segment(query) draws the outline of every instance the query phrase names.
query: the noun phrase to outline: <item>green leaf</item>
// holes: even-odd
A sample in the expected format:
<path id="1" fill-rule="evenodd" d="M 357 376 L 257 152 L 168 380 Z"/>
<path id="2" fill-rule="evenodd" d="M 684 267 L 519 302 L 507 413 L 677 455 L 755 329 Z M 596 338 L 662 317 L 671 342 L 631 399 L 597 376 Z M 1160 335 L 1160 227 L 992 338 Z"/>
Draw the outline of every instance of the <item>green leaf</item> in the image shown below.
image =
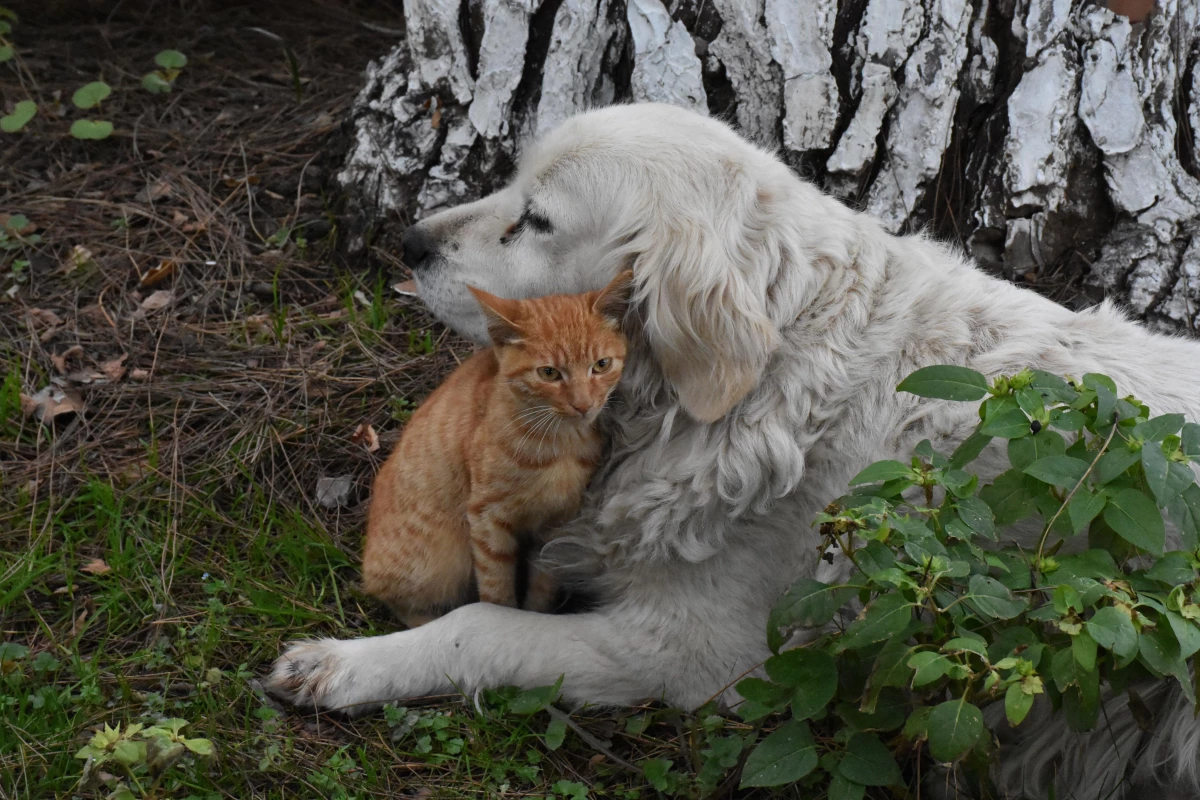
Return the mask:
<path id="1" fill-rule="evenodd" d="M 1011 396 L 1010 397 L 990 398 L 985 405 L 985 410 L 987 415 L 979 429 L 981 433 L 998 438 L 1011 439 L 1020 438 L 1031 434 L 1031 426 L 1030 421 Z"/>
<path id="2" fill-rule="evenodd" d="M 995 541 L 997 537 L 994 515 L 991 508 L 983 500 L 976 496 L 968 496 L 959 499 L 956 503 L 957 510 L 960 518 L 975 532 L 989 539 Z"/>
<path id="3" fill-rule="evenodd" d="M 914 670 L 913 683 L 914 688 L 924 686 L 939 680 L 948 672 L 952 664 L 948 656 L 932 651 L 923 651 L 914 654 L 908 661 L 908 666 Z"/>
<path id="4" fill-rule="evenodd" d="M 98 105 L 111 94 L 111 87 L 103 81 L 95 81 L 80 87 L 74 94 L 72 100 L 75 106 L 81 109 L 90 109 Z"/>
<path id="5" fill-rule="evenodd" d="M 864 616 L 852 623 L 840 641 L 842 647 L 848 649 L 861 647 L 890 638 L 902 632 L 912 618 L 911 608 L 913 604 L 906 600 L 900 592 L 891 592 L 879 596 L 866 607 Z"/>
<path id="6" fill-rule="evenodd" d="M 523 691 L 509 703 L 509 709 L 512 713 L 524 715 L 532 714 L 542 710 L 557 698 L 563 682 L 563 675 L 553 685 L 533 688 Z"/>
<path id="7" fill-rule="evenodd" d="M 120 763 L 128 766 L 140 763 L 146 761 L 147 749 L 146 742 L 125 739 L 118 742 L 113 749 L 113 758 Z"/>
<path id="8" fill-rule="evenodd" d="M 1090 466 L 1088 462 L 1065 455 L 1052 455 L 1037 459 L 1022 471 L 1027 474 L 1045 483 L 1070 489 L 1080 482 Z"/>
<path id="9" fill-rule="evenodd" d="M 1022 722 L 1032 708 L 1034 696 L 1023 691 L 1019 681 L 1009 686 L 1005 694 L 1005 710 L 1008 721 L 1011 725 L 1016 726 Z"/>
<path id="10" fill-rule="evenodd" d="M 945 763 L 953 761 L 969 751 L 979 739 L 983 731 L 982 714 L 978 708 L 962 699 L 946 701 L 936 706 L 930 714 L 927 725 L 927 733 L 929 740 L 931 754 L 935 760 Z"/>
<path id="11" fill-rule="evenodd" d="M 875 713 L 880 694 L 887 687 L 906 688 L 911 678 L 913 670 L 906 665 L 913 649 L 904 638 L 897 636 L 887 641 L 881 649 L 877 657 L 869 679 L 865 698 L 861 707 L 864 712 L 871 714 Z"/>
<path id="12" fill-rule="evenodd" d="M 736 708 L 738 713 L 745 721 L 754 721 L 781 710 L 786 706 L 790 693 L 789 688 L 757 678 L 745 678 L 736 685 L 736 690 L 746 700 Z"/>
<path id="13" fill-rule="evenodd" d="M 983 487 L 978 495 L 994 512 L 996 525 L 1002 527 L 1008 526 L 1029 515 L 1034 509 L 1032 496 L 1026 487 L 1024 475 L 1019 470 L 1009 470 L 998 476 L 992 484 Z"/>
<path id="14" fill-rule="evenodd" d="M 155 71 L 144 75 L 141 82 L 142 87 L 153 94 L 168 93 L 171 91 L 171 83 L 164 78 L 159 72 Z"/>
<path id="15" fill-rule="evenodd" d="M 1153 502 L 1145 495 L 1134 489 L 1125 489 L 1109 500 L 1104 513 L 1104 520 L 1118 535 L 1135 546 L 1154 555 L 1162 555 L 1165 538 L 1165 527 L 1161 514 Z"/>
<path id="16" fill-rule="evenodd" d="M 986 396 L 988 392 L 988 383 L 983 375 L 975 371 L 961 366 L 940 365 L 922 368 L 911 374 L 898 385 L 897 390 L 929 398 L 960 401 L 976 401 Z"/>
<path id="17" fill-rule="evenodd" d="M 1107 376 L 1094 373 L 1088 373 L 1083 376 L 1083 382 L 1084 386 L 1095 391 L 1097 398 L 1097 424 L 1105 424 L 1111 422 L 1116 403 L 1116 394 L 1117 390 L 1114 382 Z"/>
<path id="18" fill-rule="evenodd" d="M 1083 671 L 1090 672 L 1096 669 L 1097 643 L 1086 630 L 1082 630 L 1072 637 L 1072 652 L 1076 662 Z"/>
<path id="19" fill-rule="evenodd" d="M 769 676 L 777 683 L 794 689 L 791 702 L 794 718 L 802 720 L 818 714 L 833 698 L 837 688 L 837 669 L 833 658 L 824 651 L 804 648 L 796 648 L 782 653 L 767 660 L 765 668 Z"/>
<path id="20" fill-rule="evenodd" d="M 661 792 L 668 788 L 668 782 L 667 777 L 673 765 L 669 759 L 647 759 L 639 763 L 645 777 L 650 784 L 657 790 Z"/>
<path id="21" fill-rule="evenodd" d="M 1044 429 L 1035 435 L 1022 438 L 1009 440 L 1008 449 L 1009 460 L 1013 467 L 1023 470 L 1038 459 L 1053 455 L 1062 455 L 1065 451 L 1065 441 L 1061 435 L 1049 429 Z"/>
<path id="22" fill-rule="evenodd" d="M 1098 610 L 1094 616 L 1085 623 L 1086 630 L 1099 646 L 1111 651 L 1120 658 L 1127 659 L 1136 654 L 1138 647 L 1138 635 L 1129 614 L 1111 606 L 1107 606 Z"/>
<path id="23" fill-rule="evenodd" d="M 0 118 L 0 130 L 6 133 L 13 133 L 19 131 L 36 115 L 38 108 L 35 102 L 28 100 L 24 100 L 17 103 L 12 113 Z"/>
<path id="24" fill-rule="evenodd" d="M 1107 502 L 1106 496 L 1102 494 L 1093 494 L 1081 487 L 1071 499 L 1067 509 L 1074 533 L 1079 533 L 1103 510 Z"/>
<path id="25" fill-rule="evenodd" d="M 1142 465 L 1147 484 L 1160 507 L 1165 507 L 1190 485 L 1194 482 L 1195 476 L 1190 467 L 1183 464 L 1168 461 L 1160 446 L 1154 443 L 1147 443 L 1141 450 Z"/>
<path id="26" fill-rule="evenodd" d="M 1200 545 L 1200 487 L 1193 483 L 1188 487 L 1168 505 L 1168 512 L 1180 530 L 1183 544 L 1188 550 L 1193 551 Z"/>
<path id="27" fill-rule="evenodd" d="M 911 468 L 895 460 L 886 460 L 871 464 L 849 481 L 849 485 L 854 485 L 880 482 L 907 477 L 912 472 Z"/>
<path id="28" fill-rule="evenodd" d="M 1187 659 L 1200 650 L 1200 629 L 1195 622 L 1186 619 L 1178 613 L 1168 610 L 1165 615 L 1180 646 L 1181 658 Z"/>
<path id="29" fill-rule="evenodd" d="M 1027 603 L 1024 599 L 1016 598 L 1009 589 L 991 577 L 977 574 L 972 575 L 968 583 L 969 593 L 966 603 L 983 616 L 994 619 L 1010 619 L 1022 613 L 1027 608 Z"/>
<path id="30" fill-rule="evenodd" d="M 789 719 L 754 748 L 748 757 L 743 770 L 740 787 L 767 787 L 791 783 L 809 774 L 818 764 L 816 745 L 806 722 Z"/>
<path id="31" fill-rule="evenodd" d="M 83 140 L 103 140 L 113 133 L 113 123 L 106 121 L 97 121 L 85 119 L 79 119 L 72 124 L 70 132 L 73 137 Z"/>
<path id="32" fill-rule="evenodd" d="M 1181 436 L 1181 448 L 1183 452 L 1189 459 L 1196 460 L 1200 460 L 1200 424 L 1192 423 L 1188 423 L 1183 426 Z"/>
<path id="33" fill-rule="evenodd" d="M 194 754 L 207 757 L 213 755 L 215 751 L 211 740 L 204 738 L 196 738 L 194 739 L 183 739 L 182 744 Z"/>
<path id="34" fill-rule="evenodd" d="M 827 794 L 827 800 L 861 800 L 865 795 L 866 787 L 861 784 L 851 781 L 838 773 L 834 773 L 831 778 Z"/>
<path id="35" fill-rule="evenodd" d="M 801 578 L 794 583 L 773 607 L 768 620 L 768 645 L 776 652 L 783 645 L 793 629 L 819 627 L 829 622 L 837 612 L 854 594 L 854 588 L 837 587 L 809 578 Z"/>
<path id="36" fill-rule="evenodd" d="M 171 49 L 167 49 L 159 52 L 155 57 L 155 61 L 156 65 L 164 69 L 181 69 L 188 63 L 185 55 L 179 51 Z"/>
<path id="37" fill-rule="evenodd" d="M 839 774 L 848 780 L 866 786 L 888 786 L 901 784 L 902 778 L 900 770 L 890 751 L 875 735 L 861 732 L 853 735 L 848 742 L 845 754 L 838 767 Z"/>
<path id="38" fill-rule="evenodd" d="M 12 59 L 15 55 L 13 48 L 9 45 L 0 45 L 0 63 L 4 63 Z"/>
<path id="39" fill-rule="evenodd" d="M 1176 677 L 1185 693 L 1194 704 L 1195 700 L 1193 682 L 1181 653 L 1180 647 L 1175 637 L 1168 627 L 1161 625 L 1153 629 L 1143 630 L 1139 636 L 1139 656 L 1143 663 L 1153 671 L 1164 676 L 1169 675 Z"/>
<path id="40" fill-rule="evenodd" d="M 1102 485 L 1110 482 L 1126 472 L 1128 468 L 1140 460 L 1140 452 L 1131 450 L 1123 444 L 1119 444 L 1101 456 L 1093 473 L 1097 484 Z"/>
<path id="41" fill-rule="evenodd" d="M 1147 442 L 1161 442 L 1167 437 L 1180 431 L 1186 419 L 1183 414 L 1166 414 L 1140 422 L 1132 430 L 1133 436 Z"/>
<path id="42" fill-rule="evenodd" d="M 1055 409 L 1051 414 L 1051 425 L 1061 430 L 1072 431 L 1078 431 L 1082 429 L 1087 421 L 1086 417 L 1079 411 L 1071 409 Z"/>
<path id="43" fill-rule="evenodd" d="M 949 463 L 949 467 L 960 469 L 978 457 L 991 441 L 993 438 L 977 431 L 962 442 L 952 453 Z"/>
<path id="44" fill-rule="evenodd" d="M 551 719 L 544 735 L 544 740 L 547 748 L 553 751 L 559 749 L 564 744 L 567 728 L 565 721 L 557 717 Z"/>

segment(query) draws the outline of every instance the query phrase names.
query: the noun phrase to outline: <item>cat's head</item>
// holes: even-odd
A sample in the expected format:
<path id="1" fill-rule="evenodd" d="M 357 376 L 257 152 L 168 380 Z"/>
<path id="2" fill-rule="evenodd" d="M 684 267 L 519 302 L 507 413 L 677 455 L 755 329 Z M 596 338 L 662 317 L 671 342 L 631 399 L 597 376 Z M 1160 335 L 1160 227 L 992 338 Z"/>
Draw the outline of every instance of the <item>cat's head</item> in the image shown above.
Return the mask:
<path id="1" fill-rule="evenodd" d="M 627 351 L 627 342 L 621 328 L 631 289 L 632 271 L 619 274 L 605 289 L 576 295 L 556 295 L 520 300 L 500 298 L 469 286 L 487 318 L 489 334 L 495 346 L 501 375 L 513 391 L 532 405 L 548 406 L 563 417 L 589 424 L 595 420 L 621 376 Z"/>

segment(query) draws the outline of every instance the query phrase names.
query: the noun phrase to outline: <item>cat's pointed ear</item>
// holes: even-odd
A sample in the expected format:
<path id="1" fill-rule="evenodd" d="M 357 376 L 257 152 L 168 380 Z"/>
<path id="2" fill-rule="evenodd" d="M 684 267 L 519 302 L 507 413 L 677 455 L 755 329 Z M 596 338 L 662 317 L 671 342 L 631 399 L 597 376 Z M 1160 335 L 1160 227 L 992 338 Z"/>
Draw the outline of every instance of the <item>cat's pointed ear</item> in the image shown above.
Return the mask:
<path id="1" fill-rule="evenodd" d="M 593 312 L 620 325 L 624 319 L 630 300 L 633 282 L 633 270 L 625 270 L 615 277 L 613 281 L 597 293 L 592 305 Z"/>
<path id="2" fill-rule="evenodd" d="M 521 334 L 518 326 L 519 314 L 519 301 L 501 298 L 471 286 L 467 287 L 479 304 L 486 318 L 489 336 L 495 344 L 500 345 L 512 343 L 521 339 Z"/>

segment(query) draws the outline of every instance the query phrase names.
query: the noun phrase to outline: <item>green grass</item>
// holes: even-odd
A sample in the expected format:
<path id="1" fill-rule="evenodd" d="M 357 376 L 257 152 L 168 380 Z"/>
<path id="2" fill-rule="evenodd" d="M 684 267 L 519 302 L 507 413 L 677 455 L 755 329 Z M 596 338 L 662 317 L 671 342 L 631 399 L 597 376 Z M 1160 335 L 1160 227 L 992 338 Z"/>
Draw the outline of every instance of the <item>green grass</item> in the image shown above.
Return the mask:
<path id="1" fill-rule="evenodd" d="M 33 367 L 11 353 L 0 387 L 0 443 L 42 466 L 0 471 L 0 660 L 0 797 L 107 797 L 113 781 L 127 777 L 109 764 L 81 784 L 85 763 L 74 756 L 98 729 L 177 718 L 190 722 L 185 734 L 214 742 L 215 758 L 186 756 L 160 774 L 133 769 L 145 797 L 247 798 L 445 796 L 637 797 L 657 794 L 639 767 L 645 761 L 656 786 L 687 797 L 708 794 L 725 772 L 712 769 L 697 783 L 708 741 L 721 730 L 742 736 L 749 727 L 714 716 L 689 717 L 664 709 L 577 713 L 569 729 L 542 710 L 515 714 L 509 704 L 529 706 L 512 691 L 486 692 L 478 706 L 459 697 L 435 698 L 354 722 L 282 708 L 262 694 L 258 682 L 287 641 L 311 635 L 365 636 L 395 629 L 384 611 L 359 592 L 357 560 L 363 503 L 329 512 L 307 497 L 315 472 L 358 471 L 357 484 L 364 487 L 378 462 L 345 440 L 357 421 L 372 420 L 391 441 L 419 398 L 396 390 L 388 375 L 431 384 L 447 368 L 448 344 L 429 335 L 430 321 L 395 308 L 377 283 L 341 278 L 358 310 L 329 323 L 307 309 L 271 300 L 263 309 L 284 321 L 253 330 L 234 320 L 221 346 L 262 359 L 322 342 L 334 356 L 319 378 L 335 386 L 326 403 L 305 406 L 301 393 L 278 396 L 281 409 L 251 411 L 223 400 L 202 424 L 187 424 L 179 399 L 216 378 L 217 368 L 192 358 L 190 374 L 162 374 L 163 396 L 149 399 L 121 390 L 91 435 L 61 424 L 52 429 L 21 416 L 19 394 L 40 379 Z M 358 376 L 369 362 L 383 375 L 378 386 Z M 360 392 L 336 390 L 339 381 L 368 387 Z M 411 347 L 412 330 L 420 331 L 421 347 Z"/>

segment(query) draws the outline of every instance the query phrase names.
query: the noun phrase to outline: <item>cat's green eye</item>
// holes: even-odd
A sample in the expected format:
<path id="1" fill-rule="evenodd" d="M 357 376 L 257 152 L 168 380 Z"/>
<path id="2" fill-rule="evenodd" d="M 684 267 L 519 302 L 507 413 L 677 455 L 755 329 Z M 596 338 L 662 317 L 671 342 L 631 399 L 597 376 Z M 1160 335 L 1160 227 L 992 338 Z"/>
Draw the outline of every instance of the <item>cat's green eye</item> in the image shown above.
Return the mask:
<path id="1" fill-rule="evenodd" d="M 553 381 L 560 378 L 560 373 L 558 369 L 550 366 L 539 367 L 537 371 L 540 377 L 548 381 Z"/>
<path id="2" fill-rule="evenodd" d="M 592 369 L 593 373 L 600 374 L 607 372 L 611 366 L 612 362 L 612 358 L 603 358 L 594 363 Z"/>

